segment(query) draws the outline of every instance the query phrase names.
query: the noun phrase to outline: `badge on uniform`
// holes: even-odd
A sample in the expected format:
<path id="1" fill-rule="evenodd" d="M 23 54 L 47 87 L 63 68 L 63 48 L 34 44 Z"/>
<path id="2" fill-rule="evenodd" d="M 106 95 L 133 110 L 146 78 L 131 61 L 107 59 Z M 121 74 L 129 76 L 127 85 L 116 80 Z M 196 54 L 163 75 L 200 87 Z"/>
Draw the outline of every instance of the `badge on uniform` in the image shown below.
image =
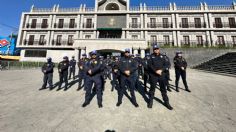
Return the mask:
<path id="1" fill-rule="evenodd" d="M 129 63 L 131 63 L 131 60 L 129 60 Z"/>

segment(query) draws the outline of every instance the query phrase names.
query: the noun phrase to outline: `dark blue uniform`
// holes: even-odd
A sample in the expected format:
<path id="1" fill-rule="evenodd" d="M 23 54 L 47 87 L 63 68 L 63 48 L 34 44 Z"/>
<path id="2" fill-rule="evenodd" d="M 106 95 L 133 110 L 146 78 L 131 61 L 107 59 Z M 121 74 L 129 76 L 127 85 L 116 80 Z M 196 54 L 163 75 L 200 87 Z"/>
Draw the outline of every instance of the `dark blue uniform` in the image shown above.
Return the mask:
<path id="1" fill-rule="evenodd" d="M 169 70 L 171 67 L 171 65 L 169 57 L 167 55 L 163 55 L 166 62 L 166 69 L 164 70 L 165 76 L 165 84 L 167 88 L 168 91 L 171 91 L 169 84 L 170 77 L 170 73 Z"/>
<path id="2" fill-rule="evenodd" d="M 134 77 L 135 79 L 135 73 L 137 69 L 136 63 L 135 63 L 134 59 L 133 59 L 129 57 L 125 56 L 126 57 L 122 57 L 119 64 L 119 68 L 121 76 L 120 81 L 120 89 L 118 91 L 118 101 L 117 106 L 118 106 L 122 103 L 122 99 L 125 91 L 126 90 L 125 86 L 127 85 L 129 87 L 131 95 L 131 100 L 135 106 L 136 107 L 138 107 L 138 103 L 137 105 L 134 89 L 135 89 L 135 82 Z M 125 74 L 125 71 L 128 71 L 126 70 L 130 71 L 130 75 L 129 76 Z"/>
<path id="3" fill-rule="evenodd" d="M 78 89 L 81 89 L 82 88 L 82 84 L 83 80 L 85 80 L 86 79 L 85 72 L 84 68 L 87 61 L 88 61 L 87 58 L 82 58 L 84 59 L 80 59 L 78 63 L 79 70 L 78 77 L 79 78 L 78 83 Z"/>
<path id="4" fill-rule="evenodd" d="M 53 62 L 48 62 L 44 64 L 41 69 L 44 74 L 43 81 L 42 89 L 45 89 L 47 85 L 48 82 L 50 89 L 54 88 L 53 87 L 53 74 L 54 70 L 53 70 L 55 65 L 54 64 Z"/>
<path id="5" fill-rule="evenodd" d="M 180 76 L 182 77 L 183 83 L 185 87 L 186 91 L 191 92 L 188 87 L 188 85 L 186 79 L 186 74 L 187 64 L 186 60 L 182 57 L 178 57 L 177 55 L 174 59 L 174 63 L 176 78 L 175 85 L 176 83 L 176 91 L 179 92 L 179 87 L 178 87 Z"/>
<path id="6" fill-rule="evenodd" d="M 58 88 L 59 90 L 61 87 L 63 82 L 65 82 L 65 91 L 67 89 L 68 85 L 68 75 L 69 61 L 67 60 L 68 61 L 63 61 L 58 64 L 58 68 L 59 76 L 60 80 Z"/>
<path id="7" fill-rule="evenodd" d="M 149 79 L 149 74 L 148 61 L 150 58 L 151 57 L 147 56 L 143 59 L 142 65 L 143 63 L 144 72 L 143 76 L 144 82 L 144 89 L 146 93 L 147 91 L 147 83 Z"/>
<path id="8" fill-rule="evenodd" d="M 119 81 L 120 79 L 119 65 L 119 61 L 117 60 L 116 60 L 114 61 L 113 61 L 111 66 L 112 68 L 112 75 L 113 79 L 111 85 L 112 83 L 112 90 L 111 91 L 115 90 L 113 89 L 115 88 L 120 89 L 119 85 L 120 86 L 119 82 L 121 81 Z"/>
<path id="9" fill-rule="evenodd" d="M 76 65 L 76 61 L 77 60 L 74 59 L 70 60 L 69 65 L 70 70 L 68 71 L 70 71 L 69 78 L 70 80 L 71 78 L 71 74 L 73 74 L 73 79 L 75 79 L 75 75 Z"/>
<path id="10" fill-rule="evenodd" d="M 85 97 L 85 101 L 83 105 L 83 107 L 84 107 L 90 103 L 92 93 L 92 89 L 93 83 L 96 89 L 97 97 L 97 99 L 99 108 L 102 107 L 102 83 L 101 72 L 102 65 L 98 59 L 90 59 L 87 63 L 86 61 L 85 68 L 86 77 L 85 84 L 85 88 L 86 92 Z M 89 74 L 90 69 L 92 74 Z"/>
<path id="11" fill-rule="evenodd" d="M 149 98 L 150 100 L 148 106 L 150 108 L 152 108 L 154 95 L 155 95 L 155 91 L 157 84 L 158 83 L 159 83 L 160 89 L 165 106 L 169 109 L 173 109 L 169 104 L 169 100 L 167 95 L 167 91 L 165 87 L 165 76 L 163 71 L 167 68 L 166 62 L 163 55 L 159 54 L 152 54 L 148 62 L 148 66 L 150 75 L 150 83 L 151 87 L 149 93 Z M 160 75 L 155 72 L 158 70 L 162 70 L 162 74 Z"/>

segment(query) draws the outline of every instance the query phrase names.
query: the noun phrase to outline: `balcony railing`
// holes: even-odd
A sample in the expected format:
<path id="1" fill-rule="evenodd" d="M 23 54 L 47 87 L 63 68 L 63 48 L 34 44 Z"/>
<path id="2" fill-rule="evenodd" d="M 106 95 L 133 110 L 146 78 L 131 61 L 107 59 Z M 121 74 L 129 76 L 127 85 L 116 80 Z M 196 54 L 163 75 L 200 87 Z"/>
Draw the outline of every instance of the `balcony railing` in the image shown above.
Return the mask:
<path id="1" fill-rule="evenodd" d="M 236 28 L 236 24 L 222 23 L 215 23 L 214 21 L 213 26 L 215 28 Z"/>
<path id="2" fill-rule="evenodd" d="M 141 28 L 141 23 L 130 23 L 129 26 L 129 28 Z"/>
<path id="3" fill-rule="evenodd" d="M 174 42 L 172 41 L 167 41 L 161 40 L 163 41 L 148 41 L 148 45 L 150 46 L 154 46 L 152 45 L 157 44 L 163 47 L 164 46 L 174 46 Z"/>
<path id="4" fill-rule="evenodd" d="M 206 28 L 206 23 L 204 22 L 200 23 L 191 22 L 187 23 L 180 23 L 179 26 L 181 28 Z"/>
<path id="5" fill-rule="evenodd" d="M 146 9 L 149 11 L 154 11 L 158 10 L 160 11 L 163 10 L 161 11 L 166 10 L 170 10 L 170 7 L 168 6 L 148 6 Z"/>
<path id="6" fill-rule="evenodd" d="M 63 40 L 59 41 L 55 40 L 52 40 L 52 45 L 55 46 L 73 46 L 74 42 L 74 41 Z"/>
<path id="7" fill-rule="evenodd" d="M 173 28 L 173 27 L 172 23 L 147 23 L 147 28 Z"/>
<path id="8" fill-rule="evenodd" d="M 204 40 L 200 41 L 194 40 L 187 41 L 181 40 L 180 43 L 181 41 L 181 46 L 186 47 L 201 47 L 206 46 L 210 43 L 209 42 Z"/>
<path id="9" fill-rule="evenodd" d="M 94 23 L 83 23 L 83 28 L 94 28 Z"/>
<path id="10" fill-rule="evenodd" d="M 48 24 L 40 23 L 33 24 L 31 23 L 27 23 L 25 27 L 28 28 L 48 28 Z"/>
<path id="11" fill-rule="evenodd" d="M 32 11 L 33 12 L 53 12 L 53 8 L 36 8 L 34 7 Z"/>
<path id="12" fill-rule="evenodd" d="M 234 10 L 234 7 L 231 5 L 228 6 L 227 4 L 226 6 L 224 5 L 222 6 L 208 6 L 208 9 L 211 10 Z"/>
<path id="13" fill-rule="evenodd" d="M 43 46 L 47 44 L 47 41 L 46 40 L 40 41 L 42 40 L 32 40 L 34 41 L 30 40 L 24 40 L 24 45 L 33 46 Z"/>
<path id="14" fill-rule="evenodd" d="M 65 24 L 54 23 L 54 28 L 77 28 L 77 24 L 75 23 L 76 24 L 64 23 Z"/>
<path id="15" fill-rule="evenodd" d="M 199 6 L 177 6 L 177 10 L 201 10 L 201 7 Z"/>

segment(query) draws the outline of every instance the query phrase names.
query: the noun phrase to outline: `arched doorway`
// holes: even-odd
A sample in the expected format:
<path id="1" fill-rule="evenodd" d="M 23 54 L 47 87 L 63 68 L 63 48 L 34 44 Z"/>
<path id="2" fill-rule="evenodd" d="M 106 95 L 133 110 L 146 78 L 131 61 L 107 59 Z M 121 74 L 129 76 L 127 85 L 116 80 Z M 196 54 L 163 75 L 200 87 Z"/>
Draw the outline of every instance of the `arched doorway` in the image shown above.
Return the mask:
<path id="1" fill-rule="evenodd" d="M 106 6 L 106 10 L 119 10 L 119 8 L 118 4 L 114 3 L 110 3 Z"/>

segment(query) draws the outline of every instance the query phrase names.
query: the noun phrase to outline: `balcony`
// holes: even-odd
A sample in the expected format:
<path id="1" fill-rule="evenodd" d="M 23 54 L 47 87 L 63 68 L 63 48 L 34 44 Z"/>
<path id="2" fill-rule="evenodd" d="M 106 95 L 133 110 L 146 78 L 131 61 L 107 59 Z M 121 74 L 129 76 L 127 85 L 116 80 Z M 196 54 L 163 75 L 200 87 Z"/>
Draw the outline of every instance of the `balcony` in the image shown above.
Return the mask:
<path id="1" fill-rule="evenodd" d="M 204 22 L 200 23 L 191 22 L 187 23 L 180 23 L 179 26 L 181 28 L 206 28 L 206 23 Z"/>
<path id="2" fill-rule="evenodd" d="M 172 23 L 147 23 L 147 28 L 173 28 L 173 27 Z"/>
<path id="3" fill-rule="evenodd" d="M 52 45 L 55 46 L 73 46 L 74 42 L 74 41 L 63 40 L 59 41 L 55 40 L 52 40 Z"/>
<path id="4" fill-rule="evenodd" d="M 71 28 L 69 29 L 77 28 L 77 24 L 75 23 L 76 24 L 64 23 L 65 24 L 54 23 L 54 28 Z"/>
<path id="5" fill-rule="evenodd" d="M 215 23 L 214 21 L 213 26 L 215 28 L 236 28 L 236 24 L 222 23 Z"/>
<path id="6" fill-rule="evenodd" d="M 141 23 L 130 23 L 129 26 L 129 28 L 141 28 Z"/>
<path id="7" fill-rule="evenodd" d="M 42 23 L 38 23 L 34 24 L 30 23 L 27 23 L 25 27 L 28 28 L 35 29 L 39 29 L 48 28 L 48 24 L 46 23 L 47 24 Z"/>
<path id="8" fill-rule="evenodd" d="M 161 46 L 162 47 L 169 47 L 174 46 L 174 42 L 172 41 L 167 41 L 161 40 L 163 41 L 148 41 L 148 45 L 151 46 L 154 44 L 157 44 Z"/>
<path id="9" fill-rule="evenodd" d="M 94 28 L 94 23 L 83 23 L 83 28 Z"/>
<path id="10" fill-rule="evenodd" d="M 42 40 L 32 40 L 34 41 L 30 40 L 24 40 L 24 45 L 33 46 L 43 46 L 47 44 L 47 41 L 46 40 L 40 41 Z"/>
<path id="11" fill-rule="evenodd" d="M 180 41 L 182 47 L 201 47 L 208 46 L 209 42 L 208 44 L 208 41 L 203 41 L 205 40 L 201 41 L 193 40 L 187 41 L 181 40 L 183 41 Z"/>
<path id="12" fill-rule="evenodd" d="M 223 48 L 226 47 L 231 47 L 235 48 L 236 46 L 236 41 L 224 41 L 218 42 L 220 41 L 215 41 L 216 48 L 217 47 Z"/>

